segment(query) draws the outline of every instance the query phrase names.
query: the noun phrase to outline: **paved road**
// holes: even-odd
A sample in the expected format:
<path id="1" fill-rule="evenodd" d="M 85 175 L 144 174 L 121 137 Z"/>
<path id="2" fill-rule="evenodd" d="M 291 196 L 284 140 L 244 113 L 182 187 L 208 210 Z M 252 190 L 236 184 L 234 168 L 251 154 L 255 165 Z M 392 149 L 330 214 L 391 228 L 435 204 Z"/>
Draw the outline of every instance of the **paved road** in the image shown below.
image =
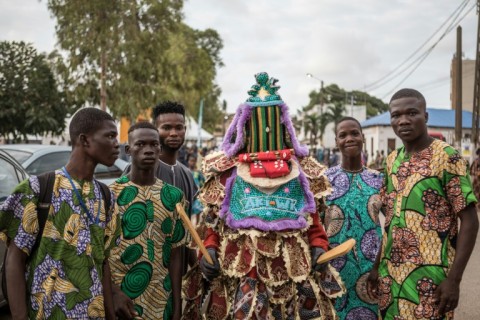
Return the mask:
<path id="1" fill-rule="evenodd" d="M 473 320 L 480 319 L 480 243 L 480 233 L 477 234 L 476 245 L 465 271 L 461 286 L 460 298 L 459 305 L 455 313 L 455 320 Z"/>

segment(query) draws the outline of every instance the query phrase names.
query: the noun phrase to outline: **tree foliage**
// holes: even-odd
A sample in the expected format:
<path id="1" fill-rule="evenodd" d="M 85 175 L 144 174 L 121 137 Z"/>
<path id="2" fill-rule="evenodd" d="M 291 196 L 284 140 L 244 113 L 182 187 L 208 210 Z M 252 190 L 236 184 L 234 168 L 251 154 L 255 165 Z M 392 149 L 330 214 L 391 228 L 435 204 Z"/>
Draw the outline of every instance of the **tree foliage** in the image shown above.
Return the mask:
<path id="1" fill-rule="evenodd" d="M 0 135 L 8 139 L 10 135 L 14 140 L 25 139 L 28 134 L 37 135 L 43 135 L 47 133 L 60 134 L 65 128 L 65 117 L 70 111 L 64 94 L 58 90 L 57 82 L 45 55 L 37 53 L 36 49 L 30 44 L 22 42 L 15 42 L 1 41 L 0 47 Z"/>
<path id="2" fill-rule="evenodd" d="M 344 105 L 338 102 L 336 102 L 333 104 L 328 106 L 327 112 L 323 114 L 324 120 L 327 123 L 333 123 L 334 125 L 333 130 L 335 134 L 335 128 L 339 121 L 344 117 L 345 107 Z"/>
<path id="3" fill-rule="evenodd" d="M 308 105 L 304 107 L 305 111 L 311 110 L 314 106 L 323 102 L 325 104 L 337 104 L 350 105 L 353 100 L 353 105 L 366 105 L 367 109 L 367 118 L 371 117 L 384 112 L 388 110 L 388 105 L 381 100 L 365 92 L 356 90 L 352 91 L 346 91 L 335 84 L 331 84 L 318 91 L 311 91 L 309 95 L 310 100 Z"/>
<path id="4" fill-rule="evenodd" d="M 69 54 L 66 63 L 72 79 L 70 84 L 77 101 L 108 107 L 115 116 L 126 116 L 133 119 L 139 114 L 163 100 L 172 99 L 182 102 L 186 106 L 188 114 L 195 115 L 201 98 L 218 97 L 218 89 L 214 84 L 216 69 L 222 65 L 220 53 L 223 46 L 221 38 L 215 30 L 195 30 L 184 23 L 182 14 L 183 0 L 107 0 L 85 1 L 48 0 L 48 7 L 57 21 L 56 30 L 59 46 Z M 217 108 L 217 100 L 211 104 Z"/>

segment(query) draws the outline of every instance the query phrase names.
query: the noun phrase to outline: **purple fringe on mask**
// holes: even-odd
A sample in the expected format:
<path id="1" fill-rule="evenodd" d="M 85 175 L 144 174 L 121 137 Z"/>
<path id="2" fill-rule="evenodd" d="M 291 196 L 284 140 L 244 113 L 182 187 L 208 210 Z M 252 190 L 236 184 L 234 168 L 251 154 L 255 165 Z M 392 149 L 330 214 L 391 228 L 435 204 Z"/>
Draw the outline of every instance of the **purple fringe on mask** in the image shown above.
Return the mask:
<path id="1" fill-rule="evenodd" d="M 296 220 L 290 220 L 268 221 L 264 221 L 258 218 L 252 217 L 247 218 L 240 220 L 236 220 L 229 214 L 225 220 L 227 225 L 232 229 L 247 229 L 252 228 L 257 230 L 266 231 L 280 231 L 290 229 L 296 230 L 297 229 L 303 229 L 307 227 L 307 222 L 305 217 L 301 216 Z"/>
<path id="2" fill-rule="evenodd" d="M 227 179 L 225 189 L 225 196 L 219 214 L 220 218 L 222 218 L 231 229 L 247 229 L 252 228 L 263 231 L 279 231 L 289 229 L 302 229 L 308 226 L 307 221 L 305 217 L 308 213 L 312 213 L 316 212 L 316 207 L 313 195 L 309 188 L 309 183 L 305 175 L 300 171 L 299 180 L 305 195 L 305 206 L 300 210 L 304 213 L 299 215 L 297 220 L 286 219 L 275 221 L 265 221 L 259 218 L 253 217 L 245 218 L 241 220 L 235 220 L 229 211 L 229 207 L 231 198 L 231 193 L 235 180 L 237 177 L 236 169 L 234 169 L 231 176 Z"/>
<path id="3" fill-rule="evenodd" d="M 231 176 L 226 180 L 225 189 L 225 196 L 222 203 L 219 214 L 220 218 L 225 219 L 229 211 L 229 208 L 231 197 L 233 185 L 237 176 L 237 168 L 235 167 L 232 171 Z"/>
<path id="4" fill-rule="evenodd" d="M 288 113 L 288 106 L 284 103 L 280 105 L 282 111 L 281 120 L 281 124 L 282 122 L 285 126 L 290 135 L 291 140 L 293 145 L 293 148 L 297 157 L 305 157 L 309 155 L 309 151 L 307 146 L 305 145 L 300 145 L 296 137 L 296 133 Z"/>
<path id="5" fill-rule="evenodd" d="M 315 213 L 316 211 L 316 206 L 313 193 L 310 191 L 309 182 L 302 170 L 300 170 L 299 176 L 298 178 L 303 189 L 305 195 L 305 199 L 306 203 L 303 209 L 304 212 Z"/>
<path id="6" fill-rule="evenodd" d="M 221 148 L 225 153 L 227 157 L 234 157 L 244 146 L 244 128 L 247 121 L 251 118 L 252 106 L 245 103 L 238 107 L 234 118 L 225 135 Z M 304 157 L 309 155 L 308 146 L 302 145 L 298 142 L 294 128 L 288 113 L 288 106 L 283 103 L 278 106 L 281 108 L 281 123 L 284 124 L 291 138 L 293 148 L 297 157 Z M 236 133 L 235 142 L 231 141 L 235 132 Z"/>
<path id="7" fill-rule="evenodd" d="M 238 108 L 235 116 L 231 124 L 228 129 L 221 148 L 229 158 L 235 156 L 244 146 L 244 127 L 246 122 L 250 119 L 251 115 L 251 107 L 246 104 L 241 104 Z M 231 139 L 232 139 L 234 133 L 236 133 L 235 141 L 232 143 Z"/>

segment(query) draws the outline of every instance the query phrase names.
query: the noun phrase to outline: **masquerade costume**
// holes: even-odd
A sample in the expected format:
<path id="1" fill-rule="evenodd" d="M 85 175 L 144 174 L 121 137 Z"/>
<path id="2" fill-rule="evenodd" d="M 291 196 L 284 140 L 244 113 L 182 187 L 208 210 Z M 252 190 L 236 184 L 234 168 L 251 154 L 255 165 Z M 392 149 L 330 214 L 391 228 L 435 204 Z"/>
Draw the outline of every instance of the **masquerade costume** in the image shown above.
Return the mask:
<path id="1" fill-rule="evenodd" d="M 342 296 L 345 289 L 336 270 L 328 265 L 323 272 L 312 271 L 312 254 L 316 257 L 328 248 L 327 236 L 319 221 L 319 212 L 324 209 L 323 197 L 330 193 L 330 184 L 324 174 L 325 168 L 308 155 L 308 149 L 298 143 L 292 123 L 288 115 L 288 108 L 277 93 L 276 79 L 268 77 L 267 73 L 260 73 L 255 76 L 257 82 L 248 92 L 250 96 L 244 104 L 240 105 L 226 135 L 221 152 L 207 156 L 202 166 L 206 181 L 198 196 L 204 204 L 203 220 L 198 229 L 206 247 L 218 257 L 221 274 L 208 283 L 203 277 L 198 267 L 189 271 L 184 280 L 183 295 L 187 305 L 183 313 L 184 319 L 199 319 L 203 316 L 209 319 L 337 319 L 330 298 Z"/>

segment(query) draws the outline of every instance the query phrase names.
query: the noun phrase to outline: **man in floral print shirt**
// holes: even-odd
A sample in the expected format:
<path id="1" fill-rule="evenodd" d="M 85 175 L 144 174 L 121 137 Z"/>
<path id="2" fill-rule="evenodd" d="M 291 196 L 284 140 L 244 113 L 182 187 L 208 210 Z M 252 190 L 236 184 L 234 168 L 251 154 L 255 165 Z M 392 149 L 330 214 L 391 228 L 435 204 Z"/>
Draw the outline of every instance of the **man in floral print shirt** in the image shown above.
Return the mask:
<path id="1" fill-rule="evenodd" d="M 390 102 L 391 125 L 397 136 L 402 139 L 404 146 L 391 153 L 387 159 L 385 184 L 382 193 L 386 221 L 381 254 L 377 260 L 378 272 L 375 268 L 369 278 L 369 288 L 372 295 L 378 296 L 380 313 L 383 319 L 453 319 L 453 311 L 458 305 L 460 281 L 474 246 L 478 229 L 478 219 L 475 207 L 477 200 L 473 193 L 466 162 L 456 150 L 446 143 L 429 137 L 427 130 L 428 115 L 425 100 L 422 94 L 412 89 L 403 89 L 394 94 Z M 462 222 L 458 228 L 458 218 Z"/>
<path id="2" fill-rule="evenodd" d="M 7 239 L 9 246 L 6 262 L 6 274 L 10 308 L 13 319 L 114 319 L 113 299 L 111 291 L 110 268 L 108 262 L 111 248 L 115 246 L 120 236 L 120 226 L 114 213 L 114 196 L 110 195 L 110 204 L 106 206 L 101 186 L 93 177 L 94 170 L 98 162 L 110 167 L 118 157 L 119 149 L 116 124 L 108 113 L 94 108 L 83 108 L 73 116 L 69 129 L 72 145 L 72 152 L 68 163 L 62 169 L 56 170 L 50 208 L 43 232 L 40 236 L 37 209 L 40 191 L 38 178 L 34 175 L 19 184 L 11 195 L 0 208 L 0 239 Z M 32 251 L 36 238 L 40 238 L 38 249 Z M 105 211 L 108 206 L 110 213 Z"/>

